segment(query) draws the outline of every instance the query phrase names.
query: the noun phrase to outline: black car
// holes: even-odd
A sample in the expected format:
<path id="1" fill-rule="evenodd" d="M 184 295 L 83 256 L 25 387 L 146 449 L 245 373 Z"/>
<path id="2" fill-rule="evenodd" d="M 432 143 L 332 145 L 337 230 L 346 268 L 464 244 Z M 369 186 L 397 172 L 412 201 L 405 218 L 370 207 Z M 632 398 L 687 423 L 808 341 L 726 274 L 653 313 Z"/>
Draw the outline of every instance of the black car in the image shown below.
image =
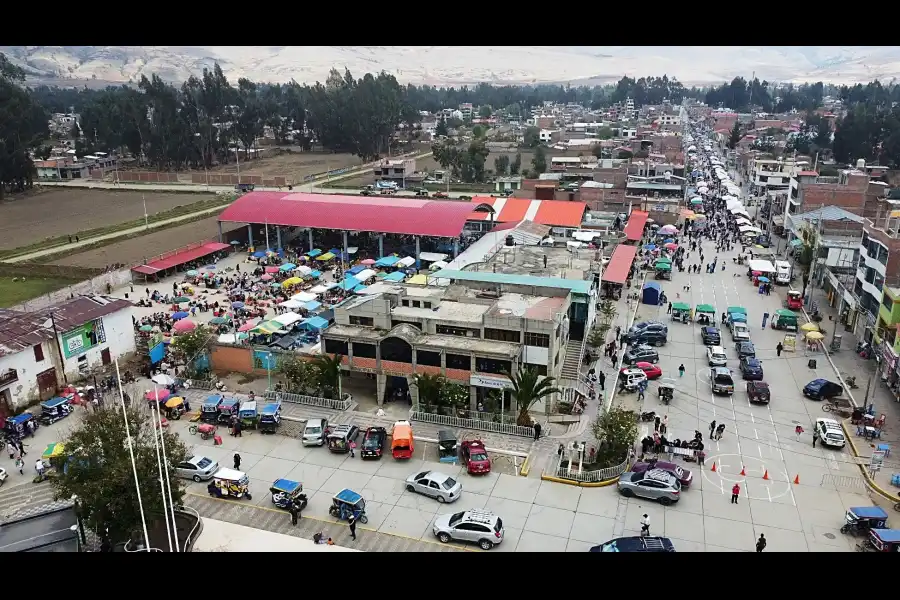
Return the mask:
<path id="1" fill-rule="evenodd" d="M 755 358 L 755 348 L 752 342 L 748 341 L 739 341 L 735 343 L 735 349 L 737 353 L 739 358 Z"/>
<path id="2" fill-rule="evenodd" d="M 623 537 L 614 539 L 600 545 L 591 548 L 589 552 L 676 552 L 674 545 L 669 538 L 661 537 L 646 537 L 632 536 L 630 537 Z"/>
<path id="3" fill-rule="evenodd" d="M 746 389 L 750 403 L 759 403 L 768 404 L 770 401 L 770 392 L 768 384 L 762 381 L 748 381 L 746 385 Z"/>
<path id="4" fill-rule="evenodd" d="M 633 327 L 626 333 L 625 340 L 628 344 L 634 345 L 639 344 L 647 344 L 661 346 L 667 342 L 667 337 L 668 331 L 667 326 L 656 322 L 644 322 Z"/>
<path id="5" fill-rule="evenodd" d="M 386 443 L 387 433 L 385 427 L 369 427 L 365 432 L 360 450 L 360 454 L 361 458 L 381 458 Z"/>
<path id="6" fill-rule="evenodd" d="M 763 369 L 761 363 L 758 359 L 751 357 L 742 357 L 740 361 L 740 365 L 739 367 L 744 380 L 763 380 Z"/>
<path id="7" fill-rule="evenodd" d="M 710 326 L 701 327 L 701 336 L 703 344 L 709 346 L 717 346 L 721 344 L 721 334 L 718 328 Z"/>
<path id="8" fill-rule="evenodd" d="M 630 348 L 623 356 L 623 364 L 628 365 L 634 364 L 638 362 L 644 362 L 657 363 L 659 360 L 659 356 L 656 350 L 649 346 L 645 345 L 639 345 Z"/>
<path id="9" fill-rule="evenodd" d="M 841 396 L 843 392 L 842 386 L 836 383 L 823 379 L 815 379 L 807 384 L 803 389 L 804 396 L 814 400 L 822 400 Z"/>

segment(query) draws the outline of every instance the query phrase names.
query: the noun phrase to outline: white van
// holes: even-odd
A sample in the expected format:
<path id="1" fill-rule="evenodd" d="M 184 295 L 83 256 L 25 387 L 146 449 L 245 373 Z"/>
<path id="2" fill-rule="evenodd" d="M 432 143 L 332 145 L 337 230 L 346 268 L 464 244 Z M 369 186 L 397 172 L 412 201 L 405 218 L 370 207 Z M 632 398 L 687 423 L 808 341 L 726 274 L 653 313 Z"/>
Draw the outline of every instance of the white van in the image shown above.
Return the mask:
<path id="1" fill-rule="evenodd" d="M 819 439 L 823 445 L 839 448 L 843 448 L 846 444 L 846 440 L 844 435 L 843 430 L 838 422 L 829 418 L 817 418 L 815 425 L 815 429 L 818 433 Z"/>
<path id="2" fill-rule="evenodd" d="M 776 270 L 775 277 L 775 283 L 785 285 L 789 284 L 792 278 L 792 267 L 790 263 L 786 261 L 775 261 L 775 266 Z"/>

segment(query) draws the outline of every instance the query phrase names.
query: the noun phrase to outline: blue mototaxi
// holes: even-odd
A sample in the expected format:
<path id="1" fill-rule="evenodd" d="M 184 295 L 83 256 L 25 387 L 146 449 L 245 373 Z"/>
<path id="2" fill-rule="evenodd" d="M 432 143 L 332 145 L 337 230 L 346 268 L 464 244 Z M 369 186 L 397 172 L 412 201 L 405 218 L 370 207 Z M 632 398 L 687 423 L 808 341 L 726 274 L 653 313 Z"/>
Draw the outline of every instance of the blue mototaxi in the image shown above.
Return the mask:
<path id="1" fill-rule="evenodd" d="M 34 431 L 38 428 L 39 424 L 30 412 L 23 412 L 25 413 L 8 418 L 4 427 L 4 431 L 7 436 L 21 438 L 33 435 Z"/>
<path id="2" fill-rule="evenodd" d="M 368 520 L 365 510 L 365 500 L 357 493 L 348 489 L 343 489 L 334 496 L 332 505 L 329 509 L 330 515 L 341 520 L 348 520 L 351 515 L 361 523 L 366 524 Z"/>
<path id="3" fill-rule="evenodd" d="M 51 424 L 69 415 L 71 411 L 70 403 L 68 399 L 63 397 L 56 397 L 41 403 L 42 413 L 40 417 L 41 423 L 45 425 Z"/>
<path id="4" fill-rule="evenodd" d="M 900 552 L 900 530 L 896 529 L 871 529 L 869 533 L 869 537 L 863 544 L 857 544 L 857 551 L 884 552 Z"/>
<path id="5" fill-rule="evenodd" d="M 224 397 L 220 395 L 209 395 L 201 406 L 200 420 L 205 423 L 217 423 L 219 412 L 219 407 Z"/>
<path id="6" fill-rule="evenodd" d="M 866 507 L 851 507 L 846 513 L 845 518 L 845 522 L 840 531 L 845 534 L 849 533 L 853 534 L 869 532 L 872 529 L 880 529 L 886 526 L 888 518 L 887 512 L 880 507 L 876 506 L 868 506 Z"/>
<path id="7" fill-rule="evenodd" d="M 277 507 L 283 509 L 287 509 L 293 504 L 301 511 L 307 506 L 308 502 L 307 496 L 303 492 L 303 488 L 302 483 L 286 479 L 277 479 L 272 485 L 270 489 L 271 497 L 273 504 Z"/>
<path id="8" fill-rule="evenodd" d="M 282 410 L 280 402 L 266 403 L 260 411 L 260 415 L 258 423 L 258 430 L 262 433 L 275 433 L 280 423 Z"/>

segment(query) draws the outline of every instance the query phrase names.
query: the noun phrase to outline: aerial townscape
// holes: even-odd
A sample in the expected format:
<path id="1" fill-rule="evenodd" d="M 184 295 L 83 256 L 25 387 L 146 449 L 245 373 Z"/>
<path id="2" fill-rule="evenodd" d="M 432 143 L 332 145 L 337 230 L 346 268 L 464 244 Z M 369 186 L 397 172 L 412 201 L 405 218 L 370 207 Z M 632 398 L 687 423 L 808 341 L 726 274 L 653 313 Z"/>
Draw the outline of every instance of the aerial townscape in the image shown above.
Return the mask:
<path id="1" fill-rule="evenodd" d="M 352 65 L 385 65 L 376 72 L 351 71 L 332 49 L 306 63 L 259 55 L 271 74 L 251 69 L 254 47 L 208 65 L 175 49 L 0 47 L 0 433 L 0 551 L 13 552 L 900 552 L 900 462 L 891 451 L 900 438 L 900 91 L 886 65 L 882 82 L 851 70 L 864 50 L 845 49 L 846 65 L 768 72 L 764 63 L 734 63 L 749 73 L 631 72 L 654 64 L 641 53 L 533 50 L 534 70 L 510 48 L 479 67 L 462 47 L 458 65 L 433 47 L 354 54 Z M 587 77 L 601 53 L 608 77 Z M 826 64 L 824 48 L 806 58 Z"/>

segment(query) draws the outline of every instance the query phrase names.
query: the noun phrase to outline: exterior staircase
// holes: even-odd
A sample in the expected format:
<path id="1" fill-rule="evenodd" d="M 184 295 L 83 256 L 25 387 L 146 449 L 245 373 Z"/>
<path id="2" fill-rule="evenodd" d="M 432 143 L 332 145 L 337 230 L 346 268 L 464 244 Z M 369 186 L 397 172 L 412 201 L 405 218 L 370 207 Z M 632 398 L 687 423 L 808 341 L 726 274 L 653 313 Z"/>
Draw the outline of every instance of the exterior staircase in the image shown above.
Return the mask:
<path id="1" fill-rule="evenodd" d="M 564 363 L 560 375 L 561 380 L 564 385 L 568 382 L 573 382 L 579 379 L 581 365 L 584 354 L 584 341 L 570 338 L 566 346 Z"/>

